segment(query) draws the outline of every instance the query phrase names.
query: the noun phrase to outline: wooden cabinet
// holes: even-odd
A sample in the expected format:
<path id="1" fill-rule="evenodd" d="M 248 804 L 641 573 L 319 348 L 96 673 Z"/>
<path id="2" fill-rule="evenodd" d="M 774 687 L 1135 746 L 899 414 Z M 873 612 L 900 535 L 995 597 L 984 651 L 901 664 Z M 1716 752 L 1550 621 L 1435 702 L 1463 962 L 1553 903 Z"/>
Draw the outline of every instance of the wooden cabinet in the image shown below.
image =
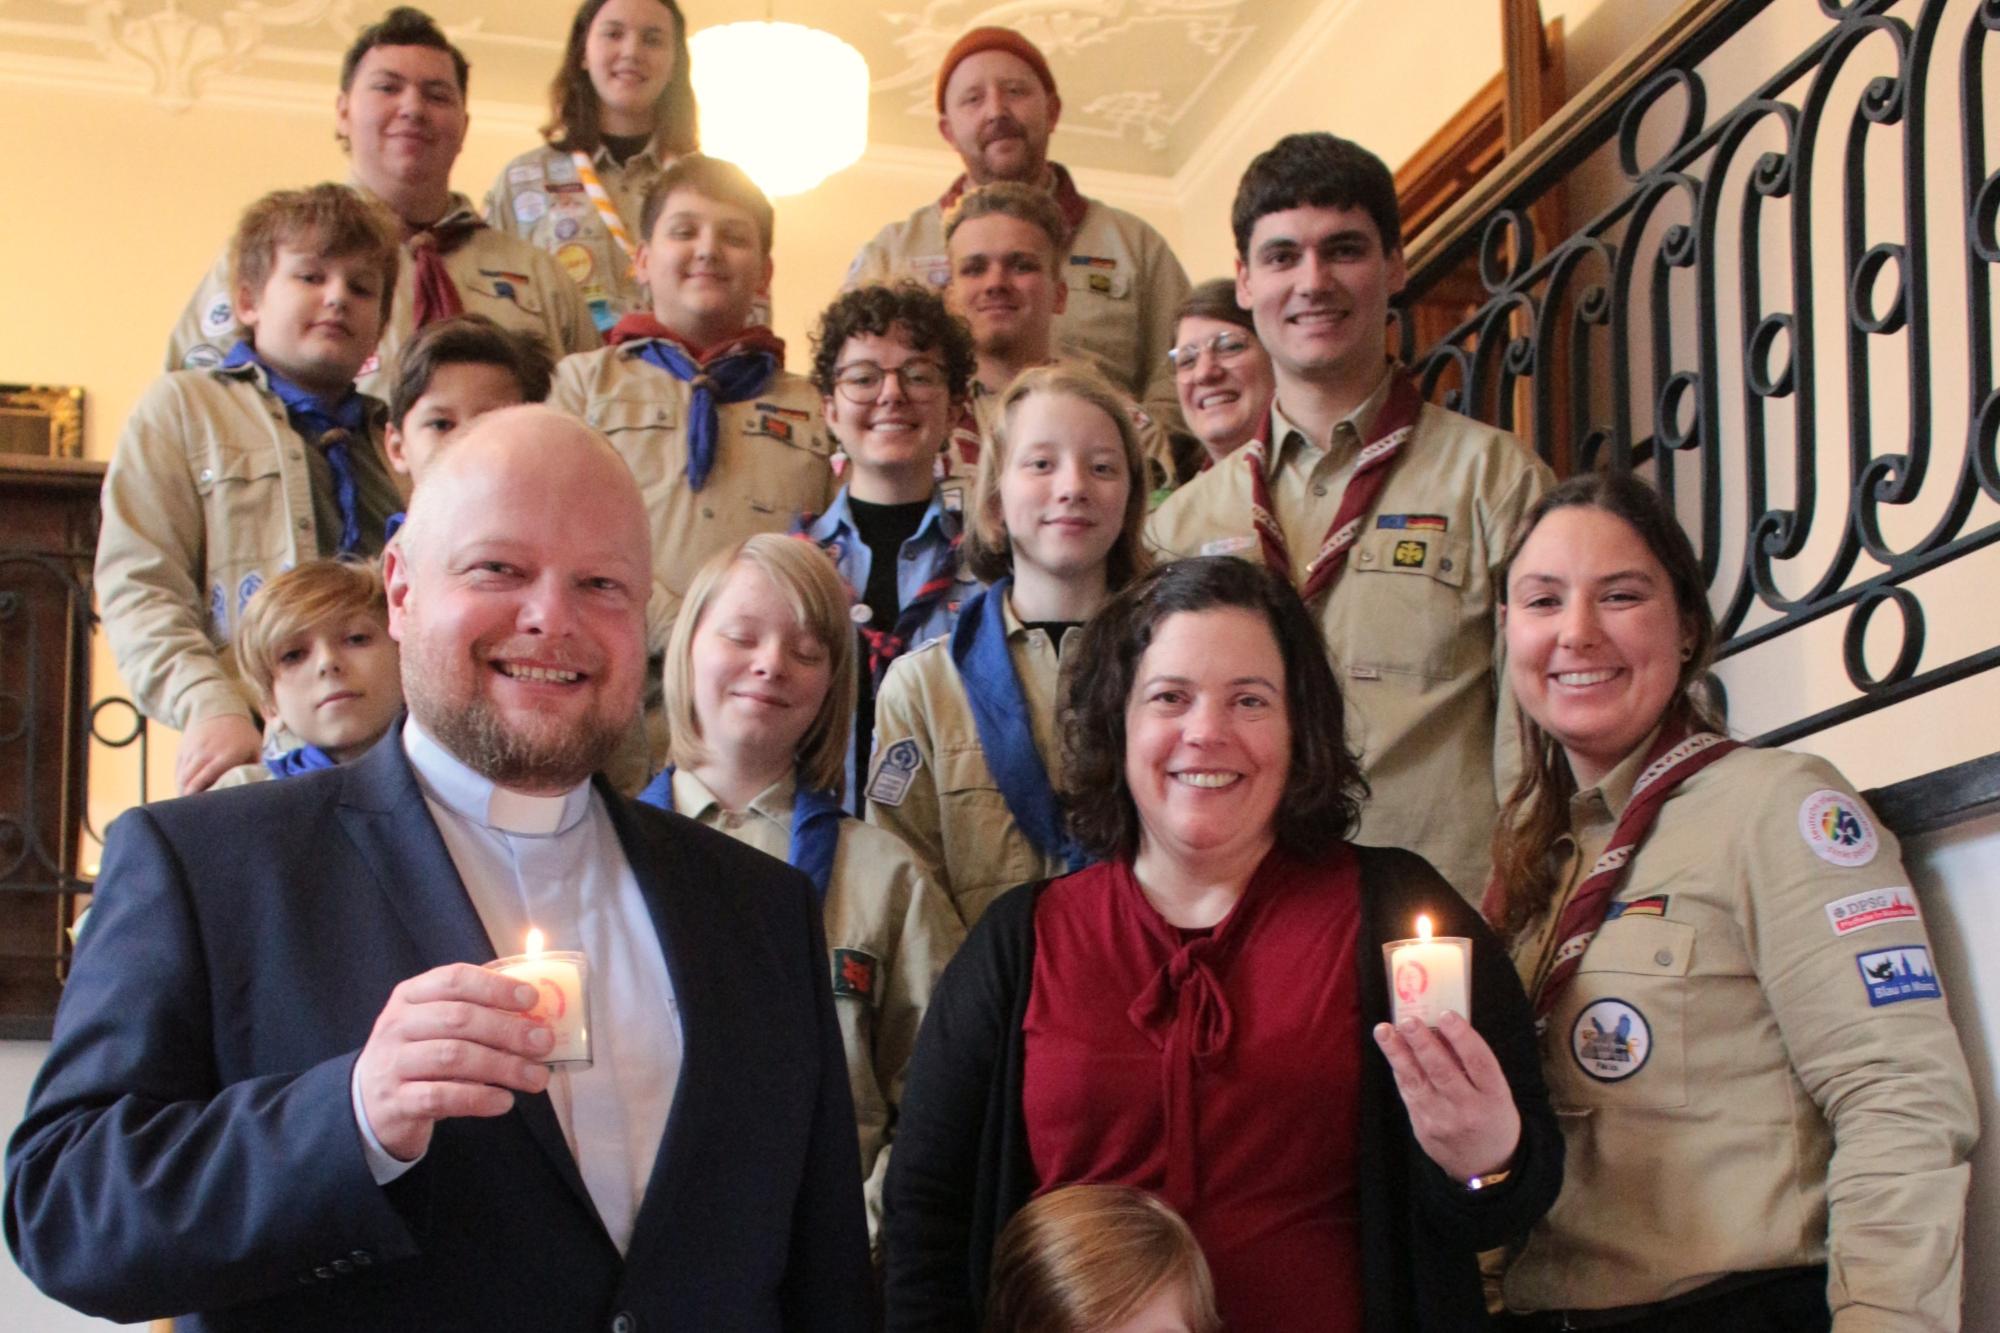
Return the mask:
<path id="1" fill-rule="evenodd" d="M 0 1037 L 46 1037 L 69 956 L 68 928 L 85 884 L 79 870 L 86 798 L 92 616 L 90 582 L 98 527 L 99 493 L 106 465 L 100 462 L 0 453 Z"/>

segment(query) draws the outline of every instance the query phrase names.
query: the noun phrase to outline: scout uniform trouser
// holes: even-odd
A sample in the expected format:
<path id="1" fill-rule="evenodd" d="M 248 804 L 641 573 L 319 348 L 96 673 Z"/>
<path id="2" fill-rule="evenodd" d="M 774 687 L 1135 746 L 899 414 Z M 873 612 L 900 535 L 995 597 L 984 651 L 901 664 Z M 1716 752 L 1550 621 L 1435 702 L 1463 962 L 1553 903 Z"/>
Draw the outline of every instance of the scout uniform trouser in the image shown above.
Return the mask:
<path id="1" fill-rule="evenodd" d="M 1500 1316 L 1493 1326 L 1508 1333 L 1554 1333 L 1561 1330 L 1615 1329 L 1622 1333 L 1718 1333 L 1719 1329 L 1752 1333 L 1824 1333 L 1832 1326 L 1827 1297 L 1828 1269 L 1823 1265 L 1729 1275 L 1671 1300 L 1646 1305 L 1597 1310 L 1539 1312 L 1531 1315 Z"/>

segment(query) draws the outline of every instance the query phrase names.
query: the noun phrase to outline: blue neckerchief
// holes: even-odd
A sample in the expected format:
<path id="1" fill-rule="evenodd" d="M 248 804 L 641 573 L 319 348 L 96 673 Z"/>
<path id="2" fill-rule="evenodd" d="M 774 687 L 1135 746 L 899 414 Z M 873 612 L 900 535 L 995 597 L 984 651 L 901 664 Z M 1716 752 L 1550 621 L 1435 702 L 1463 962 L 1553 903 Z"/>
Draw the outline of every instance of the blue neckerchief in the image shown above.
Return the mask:
<path id="1" fill-rule="evenodd" d="M 719 429 L 718 403 L 736 403 L 754 398 L 763 391 L 781 364 L 770 352 L 762 350 L 719 356 L 701 365 L 672 342 L 657 338 L 644 342 L 639 357 L 692 386 L 688 427 L 688 459 L 685 470 L 690 490 L 701 491 L 713 466 Z"/>
<path id="2" fill-rule="evenodd" d="M 975 593 L 963 606 L 949 643 L 951 656 L 960 673 L 985 758 L 1015 822 L 1041 855 L 1062 857 L 1073 871 L 1081 868 L 1091 860 L 1066 834 L 1052 783 L 1034 743 L 1028 707 L 1008 649 L 1003 607 L 1011 576 Z"/>
<path id="3" fill-rule="evenodd" d="M 841 820 L 849 816 L 830 792 L 810 788 L 801 783 L 796 785 L 787 862 L 808 875 L 822 904 L 829 888 Z M 660 809 L 675 812 L 672 782 L 676 769 L 670 765 L 648 782 L 636 799 Z"/>
<path id="4" fill-rule="evenodd" d="M 323 451 L 333 475 L 336 500 L 343 524 L 336 555 L 346 556 L 359 551 L 361 539 L 356 482 L 349 441 L 366 436 L 367 400 L 351 385 L 338 402 L 328 405 L 320 397 L 288 380 L 262 359 L 248 341 L 239 341 L 223 364 L 231 368 L 254 362 L 262 368 L 271 391 L 284 403 L 292 426 L 309 442 Z"/>
<path id="5" fill-rule="evenodd" d="M 265 759 L 265 764 L 273 778 L 282 779 L 313 771 L 338 767 L 338 762 L 318 746 L 304 745 L 298 748 Z"/>

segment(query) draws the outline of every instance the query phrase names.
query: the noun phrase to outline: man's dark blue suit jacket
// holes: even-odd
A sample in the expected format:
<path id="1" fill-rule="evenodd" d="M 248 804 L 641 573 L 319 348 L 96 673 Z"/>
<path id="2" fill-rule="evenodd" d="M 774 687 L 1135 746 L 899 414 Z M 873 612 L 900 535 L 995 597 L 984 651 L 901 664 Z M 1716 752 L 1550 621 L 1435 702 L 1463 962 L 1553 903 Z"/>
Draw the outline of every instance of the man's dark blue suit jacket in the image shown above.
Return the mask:
<path id="1" fill-rule="evenodd" d="M 684 1024 L 684 1066 L 627 1256 L 621 1256 L 600 1224 L 546 1095 L 520 1097 L 509 1115 L 442 1122 L 421 1164 L 385 1188 L 372 1181 L 349 1098 L 351 1069 L 394 985 L 435 966 L 495 956 L 402 752 L 398 728 L 353 766 L 132 810 L 111 828 L 94 904 L 58 1014 L 53 1047 L 7 1155 L 6 1238 L 25 1272 L 48 1293 L 84 1311 L 125 1321 L 202 1312 L 182 1326 L 214 1330 L 747 1330 L 865 1329 L 870 1299 L 858 1153 L 817 903 L 805 876 L 726 837 L 600 789 L 658 930 Z"/>

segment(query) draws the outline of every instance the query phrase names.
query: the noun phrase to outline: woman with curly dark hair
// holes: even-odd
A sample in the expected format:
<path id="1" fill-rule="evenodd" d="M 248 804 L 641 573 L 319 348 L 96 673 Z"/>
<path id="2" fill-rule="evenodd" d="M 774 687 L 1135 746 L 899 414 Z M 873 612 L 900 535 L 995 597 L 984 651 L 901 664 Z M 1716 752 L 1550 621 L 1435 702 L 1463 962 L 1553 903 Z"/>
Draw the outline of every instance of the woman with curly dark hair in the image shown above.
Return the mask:
<path id="1" fill-rule="evenodd" d="M 1014 889 L 991 906 L 940 982 L 913 1059 L 887 1189 L 888 1308 L 890 1328 L 977 1328 L 994 1238 L 1031 1195 L 1083 1180 L 1150 1189 L 1188 1220 L 1208 1259 L 1225 1325 L 1254 1330 L 1466 1330 L 1485 1319 L 1475 1256 L 1539 1218 L 1561 1186 L 1562 1142 L 1543 1089 L 1527 1005 L 1507 958 L 1469 906 L 1418 856 L 1348 842 L 1366 786 L 1344 739 L 1340 693 L 1312 620 L 1284 580 L 1249 562 L 1214 557 L 1173 563 L 1138 579 L 1086 625 L 1065 690 L 1063 792 L 1074 838 L 1103 861 L 1079 873 Z M 1410 934 L 1418 913 L 1473 942 L 1472 1019 L 1448 1012 L 1437 1028 L 1389 1026 L 1381 943 Z"/>

